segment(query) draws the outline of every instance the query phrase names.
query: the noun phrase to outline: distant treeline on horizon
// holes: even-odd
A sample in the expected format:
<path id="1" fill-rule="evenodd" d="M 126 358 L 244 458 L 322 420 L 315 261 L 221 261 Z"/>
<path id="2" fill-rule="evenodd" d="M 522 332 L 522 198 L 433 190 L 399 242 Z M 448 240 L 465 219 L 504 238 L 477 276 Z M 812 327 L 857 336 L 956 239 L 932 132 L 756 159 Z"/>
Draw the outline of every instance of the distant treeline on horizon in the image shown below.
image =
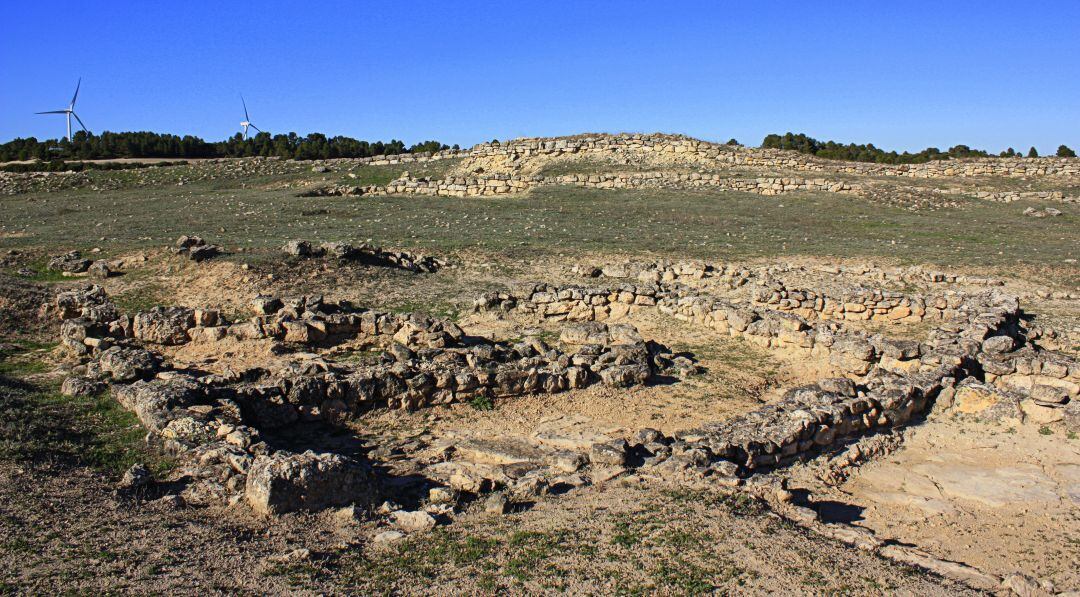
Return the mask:
<path id="1" fill-rule="evenodd" d="M 272 135 L 263 132 L 245 139 L 239 133 L 223 141 L 209 142 L 191 135 L 182 136 L 149 132 L 105 132 L 98 136 L 80 130 L 70 143 L 65 139 L 18 138 L 0 145 L 0 162 L 30 160 L 80 160 L 134 158 L 213 158 L 262 156 L 301 160 L 363 157 L 437 151 L 452 148 L 445 144 L 432 140 L 407 146 L 399 140 L 369 142 L 342 136 L 328 137 L 320 132 L 301 136 L 294 133 Z M 943 152 L 936 148 L 928 148 L 917 153 L 886 151 L 869 144 L 843 144 L 832 141 L 823 142 L 803 134 L 789 133 L 783 135 L 771 134 L 765 137 L 761 148 L 791 150 L 828 159 L 891 164 L 922 163 L 953 158 L 994 157 L 991 153 L 964 145 L 956 145 Z M 1075 151 L 1062 144 L 1055 153 L 1059 157 L 1076 157 Z M 996 155 L 1002 157 L 1016 157 L 1024 155 L 1010 148 Z M 1027 153 L 1027 157 L 1037 157 L 1038 153 L 1033 146 Z"/>
<path id="2" fill-rule="evenodd" d="M 794 134 L 790 132 L 783 135 L 774 134 L 766 135 L 761 148 L 791 150 L 827 159 L 890 164 L 911 164 L 956 158 L 991 157 L 1022 157 L 1022 154 L 1010 147 L 996 155 L 983 150 L 973 149 L 966 145 L 956 145 L 943 152 L 937 148 L 931 147 L 917 153 L 886 151 L 876 147 L 872 144 L 843 144 L 832 141 L 821 142 L 804 134 Z M 1076 157 L 1075 151 L 1062 144 L 1056 152 L 1056 157 Z M 1027 153 L 1027 157 L 1039 157 L 1037 150 L 1032 146 Z"/>
<path id="3" fill-rule="evenodd" d="M 352 158 L 436 151 L 451 147 L 433 140 L 407 146 L 399 140 L 369 142 L 343 136 L 327 137 L 319 132 L 301 136 L 294 133 L 273 135 L 261 133 L 246 139 L 238 134 L 224 141 L 208 142 L 198 137 L 146 132 L 105 132 L 97 136 L 81 131 L 75 134 L 71 143 L 64 139 L 51 139 L 40 141 L 35 138 L 18 138 L 0 145 L 0 161 L 69 159 L 76 160 L 129 158 L 208 158 L 270 156 L 295 159 L 315 159 Z"/>

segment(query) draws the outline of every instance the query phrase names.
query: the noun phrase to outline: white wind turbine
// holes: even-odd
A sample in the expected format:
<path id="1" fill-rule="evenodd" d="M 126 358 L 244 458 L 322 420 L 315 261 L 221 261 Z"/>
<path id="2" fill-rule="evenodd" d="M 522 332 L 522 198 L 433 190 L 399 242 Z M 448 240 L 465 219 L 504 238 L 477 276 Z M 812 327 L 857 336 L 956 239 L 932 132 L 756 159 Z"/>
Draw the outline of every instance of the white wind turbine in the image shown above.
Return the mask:
<path id="1" fill-rule="evenodd" d="M 67 127 L 67 141 L 72 142 L 71 121 L 73 115 L 85 132 L 89 133 L 84 124 L 74 111 L 75 104 L 81 84 L 81 76 L 78 81 L 76 89 L 68 108 L 62 110 L 39 112 L 36 114 L 62 114 L 66 115 Z"/>
<path id="2" fill-rule="evenodd" d="M 262 131 L 249 121 L 250 119 L 246 105 L 246 103 L 241 94 L 241 98 L 244 110 L 244 120 L 239 124 L 242 127 L 244 139 L 248 139 L 248 129 L 249 127 L 261 133 Z"/>

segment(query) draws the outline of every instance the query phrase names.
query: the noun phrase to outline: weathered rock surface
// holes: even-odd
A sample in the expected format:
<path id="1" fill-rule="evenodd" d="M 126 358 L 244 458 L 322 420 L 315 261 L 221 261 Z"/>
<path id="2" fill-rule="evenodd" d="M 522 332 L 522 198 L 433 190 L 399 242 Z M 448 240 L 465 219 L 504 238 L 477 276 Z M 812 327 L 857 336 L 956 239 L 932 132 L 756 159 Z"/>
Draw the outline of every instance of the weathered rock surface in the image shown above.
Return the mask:
<path id="1" fill-rule="evenodd" d="M 267 456 L 256 457 L 248 473 L 245 494 L 248 503 L 258 513 L 276 515 L 299 510 L 314 510 L 353 503 L 371 503 L 375 494 L 375 483 L 371 471 L 358 463 L 338 454 L 319 454 L 309 451 L 301 454 L 280 452 Z"/>

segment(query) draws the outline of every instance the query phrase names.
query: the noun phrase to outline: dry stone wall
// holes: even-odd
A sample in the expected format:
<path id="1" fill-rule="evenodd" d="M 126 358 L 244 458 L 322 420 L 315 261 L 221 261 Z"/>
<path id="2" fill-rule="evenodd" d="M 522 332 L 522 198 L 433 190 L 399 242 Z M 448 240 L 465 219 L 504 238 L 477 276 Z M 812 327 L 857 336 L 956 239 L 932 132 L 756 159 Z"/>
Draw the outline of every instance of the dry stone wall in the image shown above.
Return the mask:
<path id="1" fill-rule="evenodd" d="M 599 383 L 622 388 L 646 382 L 652 376 L 652 355 L 637 331 L 627 324 L 597 326 L 569 333 L 561 348 L 534 337 L 513 344 L 466 337 L 454 323 L 415 314 L 403 315 L 356 308 L 347 303 L 329 303 L 316 296 L 285 300 L 261 296 L 252 303 L 256 315 L 247 322 L 229 323 L 216 311 L 163 306 L 130 317 L 121 314 L 98 285 L 64 292 L 42 307 L 42 315 L 62 319 L 62 344 L 84 360 L 62 387 L 66 394 L 96 393 L 108 387 L 121 405 L 135 413 L 153 442 L 180 458 L 181 473 L 199 481 L 187 488 L 185 498 L 197 502 L 245 499 L 258 512 L 273 514 L 375 499 L 378 478 L 366 463 L 335 453 L 295 452 L 266 438 L 299 424 L 323 421 L 333 423 L 377 407 L 410 409 L 465 400 L 492 401 L 506 396 L 558 392 Z M 274 371 L 258 367 L 212 373 L 171 365 L 161 347 L 216 342 L 228 337 L 245 340 L 272 339 L 284 347 L 304 349 L 357 339 L 379 341 L 389 349 L 377 362 L 356 364 L 329 362 L 314 355 L 294 359 Z"/>
<path id="2" fill-rule="evenodd" d="M 636 465 L 645 473 L 715 477 L 728 484 L 761 470 L 782 466 L 868 435 L 900 426 L 927 411 L 932 403 L 970 390 L 972 379 L 1022 396 L 1024 412 L 1039 420 L 1080 420 L 1080 368 L 1074 358 L 1037 348 L 1027 340 L 1017 299 L 993 289 L 973 294 L 948 294 L 939 307 L 932 298 L 872 292 L 841 297 L 839 304 L 857 303 L 887 318 L 900 306 L 936 309 L 934 331 L 921 343 L 853 330 L 823 316 L 828 298 L 818 291 L 786 291 L 789 309 L 781 310 L 771 295 L 762 303 L 734 302 L 676 282 L 620 284 L 608 287 L 532 285 L 510 292 L 485 294 L 476 300 L 475 310 L 519 313 L 564 323 L 558 347 L 534 337 L 513 344 L 466 337 L 453 323 L 417 315 L 383 313 L 309 297 L 286 300 L 261 296 L 251 305 L 257 314 L 247 322 L 229 322 L 213 310 L 163 308 L 123 317 L 98 286 L 62 293 L 42 309 L 45 315 L 62 319 L 62 343 L 86 360 L 64 384 L 65 393 L 93 392 L 109 385 L 120 404 L 135 412 L 154 440 L 182 457 L 185 472 L 200 480 L 192 490 L 192 500 L 246 499 L 256 511 L 274 514 L 375 498 L 380 478 L 367 464 L 334 453 L 294 452 L 267 438 L 308 421 L 339 421 L 371 408 L 416 408 L 456 401 L 564 391 L 597 382 L 620 388 L 647 382 L 660 361 L 633 327 L 617 321 L 645 309 L 765 346 L 824 359 L 836 376 L 788 391 L 781 399 L 735 418 L 667 436 L 646 428 L 629 444 L 622 440 L 593 445 L 587 455 L 548 450 L 541 456 L 553 479 L 540 472 L 516 479 L 504 468 L 444 462 L 425 468 L 433 480 L 461 491 L 483 492 L 502 484 L 535 493 L 555 482 L 586 483 L 580 466 L 591 462 L 591 476 L 603 478 Z M 283 346 L 312 347 L 360 339 L 389 347 L 378 362 L 345 365 L 310 356 L 273 370 L 256 368 L 212 374 L 171 366 L 158 347 L 231 338 L 272 339 Z M 514 459 L 521 446 L 475 441 L 458 449 Z M 721 270 L 670 266 L 691 279 Z"/>
<path id="3" fill-rule="evenodd" d="M 708 187 L 734 191 L 748 192 L 768 196 L 797 191 L 817 191 L 856 194 L 860 191 L 859 187 L 843 181 L 830 181 L 825 179 L 773 178 L 742 179 L 724 177 L 718 174 L 684 174 L 653 172 L 652 173 L 543 176 L 523 176 L 504 174 L 481 175 L 434 180 L 406 177 L 390 182 L 386 187 L 360 188 L 359 193 L 371 195 L 392 194 L 405 194 L 460 197 L 501 195 L 521 193 L 540 186 L 575 186 L 584 188 L 607 189 L 690 188 Z"/>
<path id="4" fill-rule="evenodd" d="M 504 143 L 486 143 L 475 146 L 467 152 L 469 156 L 509 156 L 513 158 L 528 157 L 532 155 L 648 153 L 670 156 L 693 162 L 861 175 L 900 176 L 919 178 L 992 176 L 1024 177 L 1053 175 L 1060 176 L 1080 176 L 1080 161 L 1067 158 L 988 158 L 938 161 L 921 164 L 896 165 L 834 161 L 788 151 L 735 147 L 716 144 L 683 136 L 656 134 L 620 134 L 616 135 L 590 135 L 553 139 L 532 138 L 518 139 Z"/>
<path id="5" fill-rule="evenodd" d="M 605 320 L 621 317 L 641 309 L 655 309 L 674 317 L 773 348 L 801 350 L 824 357 L 842 377 L 791 390 L 780 400 L 736 419 L 675 435 L 667 444 L 652 447 L 669 455 L 676 444 L 685 464 L 704 466 L 724 475 L 784 465 L 848 438 L 902 425 L 925 410 L 938 395 L 966 377 L 977 376 L 1039 395 L 1038 407 L 1054 409 L 1076 402 L 1080 370 L 1074 358 L 1029 347 L 1011 354 L 1023 341 L 1018 300 L 993 289 L 982 294 L 929 299 L 874 292 L 847 298 L 873 314 L 888 317 L 898 309 L 929 305 L 939 323 L 925 343 L 847 331 L 830 321 L 812 321 L 790 312 L 756 309 L 677 287 L 624 284 L 609 288 L 534 286 L 518 296 L 506 292 L 483 295 L 475 304 L 477 310 L 517 311 L 555 320 Z M 799 300 L 824 301 L 806 292 Z M 904 314 L 901 319 L 914 318 L 915 311 Z M 814 315 L 826 311 L 805 307 Z"/>

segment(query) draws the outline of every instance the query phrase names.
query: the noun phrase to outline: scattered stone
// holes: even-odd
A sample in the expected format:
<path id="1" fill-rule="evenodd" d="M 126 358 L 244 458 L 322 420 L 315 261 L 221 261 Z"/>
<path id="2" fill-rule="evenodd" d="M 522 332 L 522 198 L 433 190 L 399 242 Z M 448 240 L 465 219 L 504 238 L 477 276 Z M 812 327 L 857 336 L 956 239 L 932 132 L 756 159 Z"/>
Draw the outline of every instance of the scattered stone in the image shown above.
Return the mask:
<path id="1" fill-rule="evenodd" d="M 141 462 L 133 465 L 126 471 L 117 485 L 117 489 L 121 491 L 131 491 L 146 486 L 153 480 L 150 471 Z"/>
<path id="2" fill-rule="evenodd" d="M 105 386 L 99 382 L 81 377 L 70 377 L 65 380 L 61 386 L 61 393 L 66 396 L 75 397 L 91 396 L 99 393 L 104 390 Z"/>
<path id="3" fill-rule="evenodd" d="M 324 254 L 323 249 L 319 249 L 313 248 L 312 244 L 305 240 L 293 240 L 286 243 L 282 249 L 286 254 L 297 257 L 318 257 Z"/>
<path id="4" fill-rule="evenodd" d="M 407 533 L 413 533 L 422 532 L 430 530 L 436 526 L 436 520 L 428 513 L 421 511 L 399 511 L 391 513 L 391 519 L 394 524 L 403 531 Z"/>
<path id="5" fill-rule="evenodd" d="M 350 527 L 364 521 L 364 511 L 356 506 L 351 505 L 338 509 L 333 512 L 332 519 L 339 525 L 345 527 Z"/>
<path id="6" fill-rule="evenodd" d="M 51 258 L 47 265 L 47 269 L 54 271 L 76 274 L 85 272 L 89 269 L 93 262 L 82 257 L 80 251 L 71 251 L 65 254 Z"/>
<path id="7" fill-rule="evenodd" d="M 374 536 L 373 541 L 376 544 L 386 544 L 395 542 L 405 538 L 405 534 L 399 531 L 393 530 L 387 530 L 379 533 Z"/>
<path id="8" fill-rule="evenodd" d="M 292 564 L 310 561 L 312 556 L 311 551 L 306 548 L 299 548 L 294 550 L 280 554 L 278 554 L 268 557 L 268 562 L 276 564 Z"/>
<path id="9" fill-rule="evenodd" d="M 218 256 L 223 252 L 221 246 L 206 243 L 201 237 L 184 235 L 178 238 L 175 244 L 175 254 L 185 256 L 194 261 L 199 262 Z"/>
<path id="10" fill-rule="evenodd" d="M 165 509 L 174 510 L 178 510 L 183 508 L 186 506 L 186 502 L 182 496 L 174 494 L 168 494 L 154 501 Z"/>
<path id="11" fill-rule="evenodd" d="M 483 507 L 484 511 L 490 514 L 496 514 L 500 515 L 505 514 L 509 511 L 510 507 L 509 501 L 505 495 L 501 493 L 494 493 L 487 497 L 484 501 Z"/>
<path id="12" fill-rule="evenodd" d="M 429 502 L 436 504 L 453 503 L 458 500 L 454 491 L 445 487 L 434 487 L 429 490 Z"/>
<path id="13" fill-rule="evenodd" d="M 1021 573 L 1012 573 L 1004 577 L 1000 587 L 1011 591 L 1019 597 L 1051 597 L 1054 593 L 1045 589 L 1036 580 L 1031 577 Z"/>

